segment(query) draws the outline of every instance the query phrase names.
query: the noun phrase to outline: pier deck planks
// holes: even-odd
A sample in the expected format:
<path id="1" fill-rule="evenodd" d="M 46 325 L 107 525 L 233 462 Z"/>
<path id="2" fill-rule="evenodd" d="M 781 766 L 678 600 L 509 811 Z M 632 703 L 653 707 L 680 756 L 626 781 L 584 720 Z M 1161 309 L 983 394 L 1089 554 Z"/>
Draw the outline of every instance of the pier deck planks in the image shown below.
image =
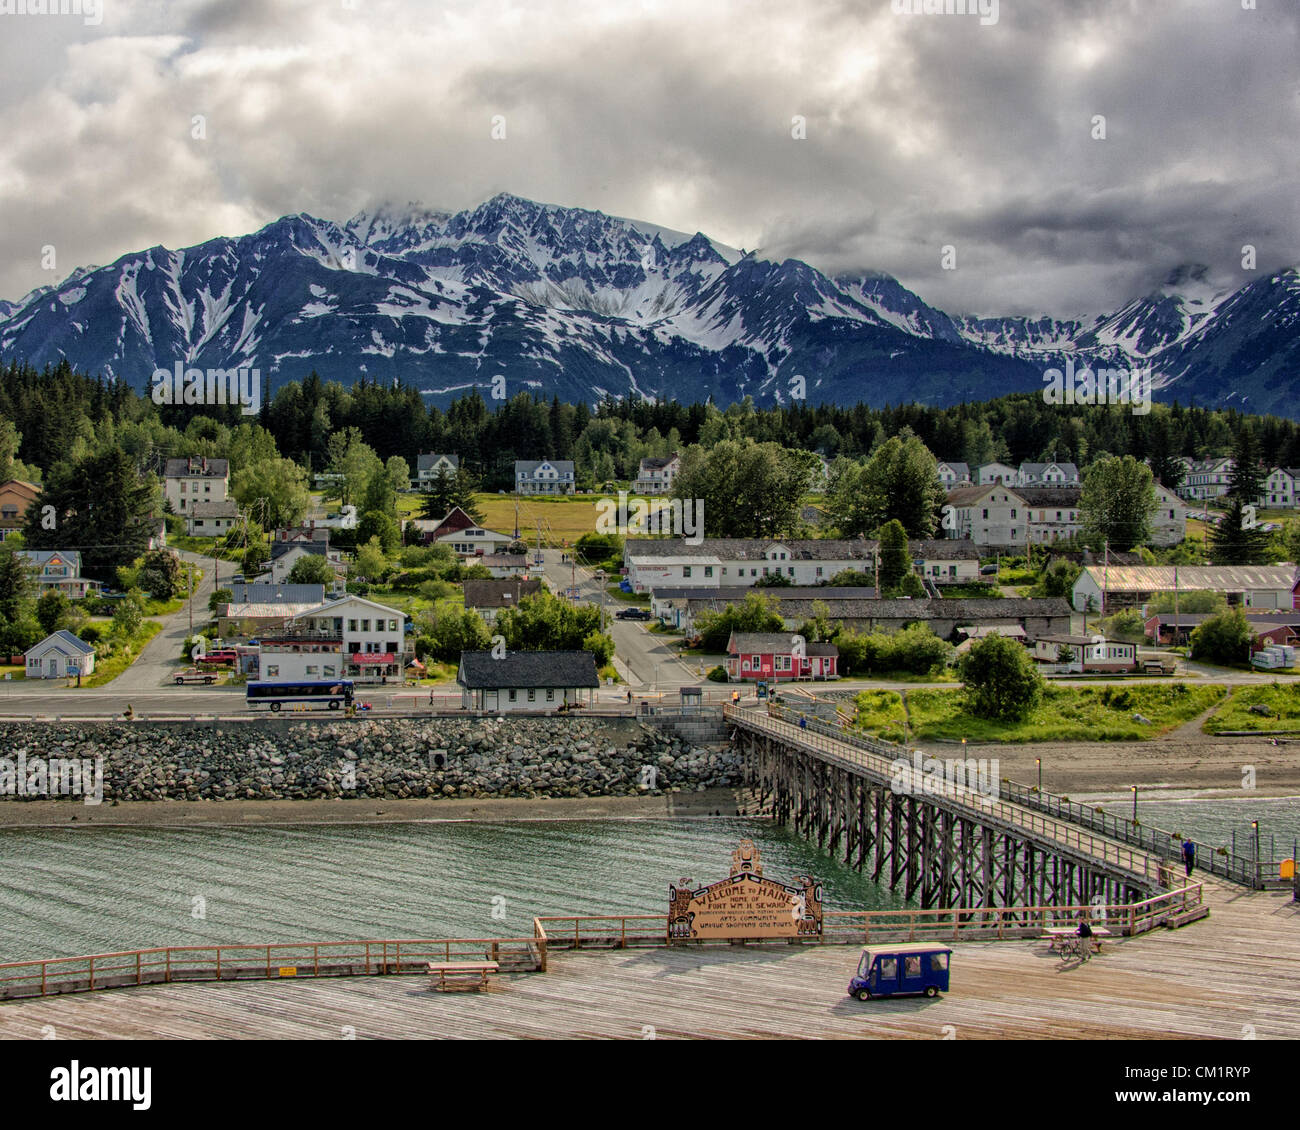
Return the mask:
<path id="1" fill-rule="evenodd" d="M 953 959 L 952 992 L 935 1000 L 907 998 L 861 1003 L 844 995 L 858 952 L 853 946 L 768 946 L 552 953 L 547 974 L 503 974 L 490 991 L 472 994 L 430 994 L 425 976 L 337 978 L 151 986 L 0 1003 L 0 1038 L 41 1038 L 43 1026 L 52 1025 L 58 1038 L 244 1038 L 339 1039 L 350 1025 L 358 1038 L 643 1038 L 643 1026 L 653 1026 L 655 1038 L 942 1038 L 950 1024 L 957 1038 L 1172 1038 L 1240 1039 L 1250 1025 L 1258 1038 L 1300 1038 L 1300 911 L 1285 892 L 1247 892 L 1211 881 L 1205 886 L 1212 917 L 1175 931 L 1160 929 L 1138 938 L 1106 942 L 1104 953 L 1079 967 L 1064 969 L 1042 940 L 958 943 Z"/>

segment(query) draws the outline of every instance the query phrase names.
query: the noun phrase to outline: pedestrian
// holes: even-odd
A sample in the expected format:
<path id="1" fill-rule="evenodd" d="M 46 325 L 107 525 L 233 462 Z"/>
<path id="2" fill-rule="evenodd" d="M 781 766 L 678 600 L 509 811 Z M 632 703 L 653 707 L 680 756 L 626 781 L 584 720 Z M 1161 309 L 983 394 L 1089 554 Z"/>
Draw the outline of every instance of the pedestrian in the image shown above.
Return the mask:
<path id="1" fill-rule="evenodd" d="M 1191 877 L 1195 861 L 1195 844 L 1189 837 L 1182 843 L 1182 855 L 1184 863 L 1187 877 Z"/>
<path id="2" fill-rule="evenodd" d="M 801 729 L 807 729 L 807 719 L 805 715 L 800 715 L 799 725 Z"/>

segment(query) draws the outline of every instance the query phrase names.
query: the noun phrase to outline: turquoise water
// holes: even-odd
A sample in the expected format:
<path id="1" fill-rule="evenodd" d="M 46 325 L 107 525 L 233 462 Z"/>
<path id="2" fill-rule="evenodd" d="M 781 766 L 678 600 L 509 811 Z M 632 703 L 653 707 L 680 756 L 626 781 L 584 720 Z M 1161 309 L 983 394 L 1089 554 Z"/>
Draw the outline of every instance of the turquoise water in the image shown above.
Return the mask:
<path id="1" fill-rule="evenodd" d="M 182 944 L 383 938 L 531 936 L 534 915 L 666 913 L 669 882 L 688 877 L 702 883 L 726 877 L 737 840 L 752 837 L 761 850 L 766 874 L 782 880 L 809 873 L 823 881 L 827 909 L 873 909 L 904 905 L 901 900 L 779 827 L 744 817 L 698 819 L 302 826 L 271 828 L 150 829 L 146 828 L 0 830 L 0 962 Z"/>
<path id="2" fill-rule="evenodd" d="M 1216 847 L 1232 847 L 1234 830 L 1238 854 L 1250 856 L 1254 847 L 1251 821 L 1258 820 L 1260 827 L 1260 855 L 1262 859 L 1279 859 L 1291 857 L 1294 845 L 1300 837 L 1300 797 L 1253 799 L 1248 798 L 1214 799 L 1203 798 L 1146 802 L 1139 800 L 1138 817 L 1143 824 L 1183 835 L 1190 834 L 1200 842 Z M 1127 815 L 1132 807 L 1121 802 L 1104 805 L 1108 812 Z"/>

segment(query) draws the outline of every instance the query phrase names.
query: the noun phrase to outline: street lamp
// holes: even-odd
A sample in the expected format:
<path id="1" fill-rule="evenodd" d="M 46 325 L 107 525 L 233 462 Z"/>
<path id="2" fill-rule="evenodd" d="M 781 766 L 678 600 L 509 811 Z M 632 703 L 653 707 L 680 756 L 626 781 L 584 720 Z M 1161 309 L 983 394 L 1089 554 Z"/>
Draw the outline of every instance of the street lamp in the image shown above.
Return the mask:
<path id="1" fill-rule="evenodd" d="M 1041 796 L 1042 790 L 1042 758 L 1036 758 L 1036 761 L 1038 780 L 1037 790 Z"/>
<path id="2" fill-rule="evenodd" d="M 1132 821 L 1135 826 L 1138 822 L 1137 810 L 1138 802 L 1138 786 L 1131 786 L 1131 790 L 1133 795 L 1133 812 Z"/>

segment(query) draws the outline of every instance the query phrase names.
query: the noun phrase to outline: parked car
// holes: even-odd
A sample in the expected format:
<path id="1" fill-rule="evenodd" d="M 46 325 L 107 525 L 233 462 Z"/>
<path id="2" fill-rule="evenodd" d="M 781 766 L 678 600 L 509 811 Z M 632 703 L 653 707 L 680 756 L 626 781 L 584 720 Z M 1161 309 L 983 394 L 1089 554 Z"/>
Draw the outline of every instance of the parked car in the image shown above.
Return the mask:
<path id="1" fill-rule="evenodd" d="M 205 685 L 212 685 L 217 677 L 210 671 L 206 672 L 192 667 L 178 672 L 174 678 L 174 683 L 179 686 L 194 683 L 201 683 Z"/>
<path id="2" fill-rule="evenodd" d="M 651 612 L 645 609 L 632 607 L 619 610 L 616 614 L 616 619 L 627 620 L 649 621 L 653 618 Z"/>
<path id="3" fill-rule="evenodd" d="M 988 576 L 995 576 L 998 572 L 998 567 L 996 564 L 984 565 L 980 570 L 981 575 Z"/>
<path id="4" fill-rule="evenodd" d="M 200 665 L 215 666 L 226 664 L 234 664 L 237 660 L 237 652 L 232 649 L 219 649 L 197 658 L 196 663 Z"/>

